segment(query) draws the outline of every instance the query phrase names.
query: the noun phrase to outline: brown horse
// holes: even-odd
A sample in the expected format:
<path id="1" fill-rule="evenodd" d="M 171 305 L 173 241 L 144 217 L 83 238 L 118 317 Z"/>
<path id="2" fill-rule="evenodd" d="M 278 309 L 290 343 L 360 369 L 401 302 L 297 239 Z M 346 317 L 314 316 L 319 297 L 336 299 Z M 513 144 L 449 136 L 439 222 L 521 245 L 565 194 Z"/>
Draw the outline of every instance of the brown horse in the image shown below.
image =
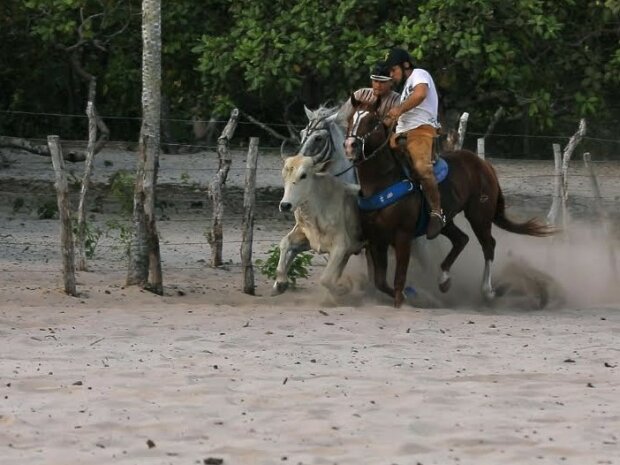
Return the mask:
<path id="1" fill-rule="evenodd" d="M 491 164 L 468 150 L 459 150 L 441 155 L 449 169 L 446 179 L 439 184 L 442 208 L 446 217 L 446 224 L 440 233 L 451 241 L 452 248 L 441 264 L 439 287 L 442 292 L 447 292 L 450 286 L 450 268 L 470 239 L 453 221 L 458 213 L 463 212 L 482 248 L 485 261 L 482 289 L 485 298 L 491 300 L 496 296 L 491 281 L 491 266 L 493 262 L 496 242 L 491 233 L 492 224 L 512 233 L 541 237 L 553 234 L 555 230 L 534 218 L 522 223 L 516 223 L 505 216 L 505 203 L 496 173 Z M 374 282 L 377 289 L 393 297 L 395 307 L 400 307 L 404 299 L 404 289 L 410 254 L 411 242 L 415 236 L 423 234 L 419 229 L 421 220 L 427 214 L 425 202 L 419 188 L 413 183 L 413 188 L 403 197 L 383 208 L 361 211 L 362 226 L 374 267 Z M 391 131 L 383 123 L 376 111 L 380 102 L 359 102 L 352 95 L 351 100 L 354 110 L 349 119 L 345 147 L 347 155 L 355 164 L 361 189 L 361 199 L 370 199 L 370 205 L 381 204 L 386 198 L 403 189 L 392 188 L 407 179 L 404 157 L 390 150 L 388 140 Z M 396 259 L 394 289 L 386 283 L 388 245 L 394 246 Z M 381 199 L 375 202 L 377 194 Z"/>

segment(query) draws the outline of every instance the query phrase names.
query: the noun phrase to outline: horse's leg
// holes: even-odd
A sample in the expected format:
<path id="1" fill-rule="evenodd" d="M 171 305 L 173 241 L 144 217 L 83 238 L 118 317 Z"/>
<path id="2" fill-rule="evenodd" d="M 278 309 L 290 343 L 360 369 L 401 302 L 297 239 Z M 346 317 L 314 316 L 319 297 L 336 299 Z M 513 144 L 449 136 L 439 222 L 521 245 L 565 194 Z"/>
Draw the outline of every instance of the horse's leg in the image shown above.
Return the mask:
<path id="1" fill-rule="evenodd" d="M 400 308 L 404 300 L 404 292 L 406 281 L 411 249 L 412 235 L 405 231 L 398 231 L 395 236 L 395 249 L 396 261 L 394 281 L 394 304 L 395 308 Z"/>
<path id="2" fill-rule="evenodd" d="M 453 221 L 449 221 L 440 233 L 448 238 L 452 244 L 452 248 L 446 257 L 440 265 L 442 273 L 439 279 L 439 287 L 440 291 L 445 293 L 449 290 L 451 283 L 450 269 L 456 259 L 464 249 L 470 238 L 459 228 L 455 225 Z"/>
<path id="3" fill-rule="evenodd" d="M 327 265 L 320 279 L 320 284 L 327 288 L 333 295 L 341 295 L 350 291 L 351 287 L 340 282 L 339 282 L 350 255 L 344 247 L 337 246 L 330 253 Z"/>
<path id="4" fill-rule="evenodd" d="M 368 247 L 364 250 L 364 254 L 366 259 L 367 267 L 368 281 L 370 284 L 374 284 L 375 275 L 374 264 L 369 248 Z"/>
<path id="5" fill-rule="evenodd" d="M 370 244 L 368 248 L 369 248 L 373 264 L 374 274 L 374 282 L 376 289 L 394 298 L 394 291 L 387 283 L 387 275 L 388 253 L 387 255 L 388 248 L 388 244 Z"/>
<path id="6" fill-rule="evenodd" d="M 277 295 L 283 293 L 288 287 L 288 272 L 296 255 L 310 249 L 309 241 L 299 226 L 295 225 L 293 229 L 280 241 L 280 253 L 279 260 L 276 271 L 276 280 L 273 286 L 272 295 Z"/>
<path id="7" fill-rule="evenodd" d="M 485 264 L 481 288 L 483 296 L 489 301 L 495 299 L 495 291 L 492 285 L 492 280 L 491 269 L 494 259 L 494 254 L 496 242 L 491 233 L 491 227 L 492 225 L 490 221 L 478 222 L 474 222 L 470 221 L 470 222 L 475 233 L 482 248 L 485 261 Z"/>

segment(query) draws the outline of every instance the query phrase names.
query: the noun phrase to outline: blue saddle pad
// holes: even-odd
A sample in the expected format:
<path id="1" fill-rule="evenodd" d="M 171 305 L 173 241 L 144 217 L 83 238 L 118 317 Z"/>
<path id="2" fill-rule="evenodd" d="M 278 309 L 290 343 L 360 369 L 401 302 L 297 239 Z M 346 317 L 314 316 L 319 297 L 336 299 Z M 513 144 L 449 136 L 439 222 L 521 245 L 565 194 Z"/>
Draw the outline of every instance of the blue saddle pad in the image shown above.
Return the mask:
<path id="1" fill-rule="evenodd" d="M 358 205 L 361 210 L 366 211 L 378 210 L 386 207 L 396 202 L 402 198 L 418 190 L 418 186 L 408 179 L 404 179 L 369 197 L 358 197 Z M 433 166 L 435 176 L 438 183 L 444 181 L 450 171 L 447 162 L 442 158 L 438 158 Z M 425 214 L 427 209 L 425 204 L 423 211 Z M 426 215 L 422 214 L 421 218 Z M 428 218 L 425 220 L 428 222 Z"/>

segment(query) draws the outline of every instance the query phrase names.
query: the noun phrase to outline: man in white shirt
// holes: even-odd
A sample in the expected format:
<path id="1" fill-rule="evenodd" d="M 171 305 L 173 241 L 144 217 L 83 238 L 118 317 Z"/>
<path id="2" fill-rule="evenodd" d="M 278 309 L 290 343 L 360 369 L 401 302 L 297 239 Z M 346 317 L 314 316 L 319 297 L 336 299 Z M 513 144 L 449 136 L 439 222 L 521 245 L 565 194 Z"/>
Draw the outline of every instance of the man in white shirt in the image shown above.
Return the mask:
<path id="1" fill-rule="evenodd" d="M 391 140 L 392 149 L 398 149 L 401 141 L 405 143 L 412 167 L 419 180 L 431 210 L 429 223 L 427 231 L 427 238 L 432 239 L 438 236 L 446 222 L 441 207 L 439 189 L 433 172 L 432 153 L 434 139 L 440 126 L 437 119 L 438 109 L 438 97 L 434 82 L 430 74 L 426 70 L 419 68 L 414 68 L 412 60 L 408 52 L 400 48 L 394 48 L 387 54 L 386 65 L 390 70 L 390 75 L 396 85 L 404 84 L 399 104 L 389 110 L 385 119 L 386 124 L 391 125 L 397 121 L 395 132 Z"/>

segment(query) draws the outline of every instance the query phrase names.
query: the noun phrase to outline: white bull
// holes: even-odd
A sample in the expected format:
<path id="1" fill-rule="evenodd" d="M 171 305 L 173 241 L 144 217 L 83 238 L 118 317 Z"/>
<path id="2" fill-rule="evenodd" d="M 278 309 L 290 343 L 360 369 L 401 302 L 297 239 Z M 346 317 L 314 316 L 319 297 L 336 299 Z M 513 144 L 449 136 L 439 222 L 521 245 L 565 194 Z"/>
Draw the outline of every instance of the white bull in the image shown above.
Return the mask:
<path id="1" fill-rule="evenodd" d="M 319 282 L 335 295 L 344 294 L 351 286 L 341 282 L 340 278 L 350 256 L 359 253 L 364 246 L 357 202 L 358 186 L 343 183 L 325 171 L 330 161 L 318 162 L 317 158 L 300 155 L 286 158 L 282 172 L 284 184 L 284 194 L 279 206 L 281 212 L 293 211 L 296 219 L 295 227 L 280 241 L 280 256 L 273 293 L 278 294 L 284 292 L 288 286 L 288 271 L 295 257 L 298 253 L 312 249 L 317 252 L 329 254 L 328 262 Z"/>

